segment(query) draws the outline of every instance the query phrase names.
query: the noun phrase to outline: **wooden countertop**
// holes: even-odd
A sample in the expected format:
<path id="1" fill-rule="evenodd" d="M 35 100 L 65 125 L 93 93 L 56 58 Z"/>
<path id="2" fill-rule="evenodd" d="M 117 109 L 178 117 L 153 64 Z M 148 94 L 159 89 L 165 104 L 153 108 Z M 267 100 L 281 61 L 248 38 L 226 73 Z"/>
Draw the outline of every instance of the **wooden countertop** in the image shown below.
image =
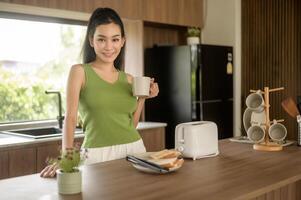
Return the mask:
<path id="1" fill-rule="evenodd" d="M 216 157 L 202 159 L 194 161 L 186 159 L 182 168 L 178 171 L 169 174 L 161 175 L 148 174 L 138 171 L 134 168 L 124 159 L 106 162 L 83 167 L 83 190 L 81 194 L 68 196 L 64 196 L 57 194 L 56 179 L 41 179 L 38 174 L 2 180 L 0 181 L 1 195 L 1 199 L 20 199 L 24 200 L 29 199 L 83 199 L 87 200 L 92 199 L 99 199 L 103 200 L 112 199 L 188 199 L 224 200 L 231 199 L 248 199 L 256 197 L 299 180 L 301 180 L 301 147 L 293 146 L 285 147 L 283 151 L 277 152 L 266 152 L 256 151 L 252 149 L 252 145 L 248 144 L 235 143 L 228 140 L 219 141 L 220 155 Z"/>

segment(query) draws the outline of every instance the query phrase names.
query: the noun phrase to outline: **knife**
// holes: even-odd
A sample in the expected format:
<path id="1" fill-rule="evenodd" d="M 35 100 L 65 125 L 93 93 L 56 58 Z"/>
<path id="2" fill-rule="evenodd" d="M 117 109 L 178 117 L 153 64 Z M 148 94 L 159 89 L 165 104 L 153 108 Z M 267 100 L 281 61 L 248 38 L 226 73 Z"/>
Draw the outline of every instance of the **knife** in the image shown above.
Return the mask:
<path id="1" fill-rule="evenodd" d="M 154 170 L 160 173 L 165 173 L 170 171 L 166 168 L 161 167 L 161 166 L 156 164 L 143 159 L 141 159 L 131 155 L 127 155 L 129 156 L 126 156 L 126 160 L 130 162 L 141 166 L 147 168 Z"/>

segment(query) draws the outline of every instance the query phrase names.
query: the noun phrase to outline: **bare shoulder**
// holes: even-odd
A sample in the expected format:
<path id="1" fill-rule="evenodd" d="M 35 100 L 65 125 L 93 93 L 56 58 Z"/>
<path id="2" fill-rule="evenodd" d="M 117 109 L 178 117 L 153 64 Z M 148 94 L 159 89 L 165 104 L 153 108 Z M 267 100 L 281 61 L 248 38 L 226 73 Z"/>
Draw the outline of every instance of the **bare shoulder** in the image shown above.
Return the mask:
<path id="1" fill-rule="evenodd" d="M 84 69 L 82 64 L 78 64 L 71 66 L 69 73 L 68 80 L 68 87 L 83 88 L 85 84 L 85 74 Z M 75 88 L 71 89 L 74 90 L 74 89 Z"/>
<path id="2" fill-rule="evenodd" d="M 73 76 L 80 77 L 84 76 L 84 69 L 82 64 L 77 64 L 73 65 L 70 69 L 70 73 L 69 76 Z"/>
<path id="3" fill-rule="evenodd" d="M 70 71 L 72 72 L 83 73 L 84 71 L 83 65 L 81 64 L 74 64 L 76 65 L 72 65 Z"/>
<path id="4" fill-rule="evenodd" d="M 128 83 L 132 84 L 133 78 L 134 77 L 130 74 L 126 73 L 127 77 Z"/>

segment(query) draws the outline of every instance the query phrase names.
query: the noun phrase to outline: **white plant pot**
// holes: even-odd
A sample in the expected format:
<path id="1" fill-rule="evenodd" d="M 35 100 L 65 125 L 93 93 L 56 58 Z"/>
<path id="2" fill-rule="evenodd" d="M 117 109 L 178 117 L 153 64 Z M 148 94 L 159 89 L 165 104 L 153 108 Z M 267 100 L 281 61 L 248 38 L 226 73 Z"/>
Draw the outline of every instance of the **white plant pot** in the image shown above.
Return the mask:
<path id="1" fill-rule="evenodd" d="M 190 45 L 196 44 L 200 44 L 200 38 L 198 37 L 188 37 L 187 40 L 187 44 Z"/>
<path id="2" fill-rule="evenodd" d="M 60 170 L 57 170 L 56 173 L 57 173 L 57 177 L 58 191 L 60 194 L 74 194 L 79 193 L 81 192 L 82 184 L 82 173 L 80 170 L 77 172 L 69 173 L 65 173 Z"/>

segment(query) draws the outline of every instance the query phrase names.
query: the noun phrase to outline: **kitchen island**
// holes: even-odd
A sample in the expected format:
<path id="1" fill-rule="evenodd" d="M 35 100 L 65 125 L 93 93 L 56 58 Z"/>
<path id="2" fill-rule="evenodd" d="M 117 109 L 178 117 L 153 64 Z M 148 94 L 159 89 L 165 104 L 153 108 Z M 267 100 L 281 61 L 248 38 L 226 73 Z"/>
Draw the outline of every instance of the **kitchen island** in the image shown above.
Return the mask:
<path id="1" fill-rule="evenodd" d="M 99 199 L 103 200 L 112 199 L 153 199 L 157 200 L 170 199 L 202 199 L 206 200 L 249 199 L 301 199 L 301 147 L 293 146 L 285 147 L 283 151 L 277 152 L 263 152 L 253 150 L 252 145 L 230 142 L 228 139 L 219 141 L 220 156 L 193 161 L 187 158 L 182 168 L 175 172 L 163 175 L 153 174 L 149 174 L 138 171 L 129 163 L 124 159 L 106 162 L 87 166 L 83 166 L 83 186 L 82 193 L 75 195 L 59 195 L 57 192 L 56 179 L 43 179 L 37 174 L 14 178 L 6 179 L 0 181 L 1 194 L 1 199 L 20 199 L 24 200 L 41 199 L 70 199 L 74 200 L 81 199 L 90 200 Z"/>
<path id="2" fill-rule="evenodd" d="M 50 157 L 57 157 L 61 148 L 61 143 L 62 139 L 61 136 L 57 136 L 46 138 L 42 138 L 38 139 L 28 138 L 21 136 L 10 135 L 0 132 L 0 179 L 25 175 L 32 174 L 39 172 L 47 165 L 45 161 Z M 165 128 L 167 125 L 166 123 L 152 122 L 139 122 L 137 129 L 143 141 L 147 151 L 157 151 L 161 150 L 165 148 Z M 84 135 L 80 130 L 75 136 L 75 142 L 82 143 Z"/>

